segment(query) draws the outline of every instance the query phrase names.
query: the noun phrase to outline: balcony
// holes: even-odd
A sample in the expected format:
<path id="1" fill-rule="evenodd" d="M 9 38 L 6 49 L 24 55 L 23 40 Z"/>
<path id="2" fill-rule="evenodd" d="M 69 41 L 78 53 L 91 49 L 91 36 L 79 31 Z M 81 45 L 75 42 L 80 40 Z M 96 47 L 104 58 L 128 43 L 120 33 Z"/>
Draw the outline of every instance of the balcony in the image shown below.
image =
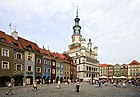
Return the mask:
<path id="1" fill-rule="evenodd" d="M 29 75 L 33 75 L 33 72 L 31 71 L 27 71 L 26 74 Z"/>

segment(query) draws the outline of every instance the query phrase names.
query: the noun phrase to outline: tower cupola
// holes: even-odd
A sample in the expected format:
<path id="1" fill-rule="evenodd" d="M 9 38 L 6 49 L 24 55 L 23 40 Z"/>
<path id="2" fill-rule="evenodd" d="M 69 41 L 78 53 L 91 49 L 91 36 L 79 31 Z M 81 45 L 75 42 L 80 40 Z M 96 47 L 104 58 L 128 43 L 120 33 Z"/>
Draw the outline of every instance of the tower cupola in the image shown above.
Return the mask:
<path id="1" fill-rule="evenodd" d="M 74 19 L 75 23 L 75 25 L 73 27 L 73 31 L 72 40 L 73 44 L 80 43 L 82 38 L 81 31 L 81 26 L 79 24 L 80 18 L 78 16 L 78 7 L 76 13 L 76 18 Z"/>

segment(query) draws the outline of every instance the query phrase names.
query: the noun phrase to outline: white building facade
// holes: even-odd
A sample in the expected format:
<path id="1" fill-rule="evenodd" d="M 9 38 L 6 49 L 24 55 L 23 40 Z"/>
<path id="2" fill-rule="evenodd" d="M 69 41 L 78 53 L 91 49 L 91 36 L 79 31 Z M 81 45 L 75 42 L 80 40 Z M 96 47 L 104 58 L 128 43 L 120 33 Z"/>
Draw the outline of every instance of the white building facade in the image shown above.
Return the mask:
<path id="1" fill-rule="evenodd" d="M 77 67 L 77 78 L 84 80 L 86 79 L 90 79 L 96 77 L 100 76 L 99 75 L 99 62 L 97 58 L 98 58 L 98 47 L 95 46 L 93 49 L 92 46 L 91 40 L 90 38 L 88 42 L 86 46 L 86 41 L 83 37 L 82 39 L 81 30 L 81 26 L 79 24 L 80 18 L 79 20 L 78 14 L 78 10 L 77 8 L 76 18 L 74 19 L 75 23 L 75 25 L 73 27 L 73 34 L 71 38 L 72 38 L 72 43 L 73 44 L 69 45 L 69 50 L 64 52 L 65 53 L 69 54 L 70 57 L 72 57 L 74 63 L 76 63 Z"/>

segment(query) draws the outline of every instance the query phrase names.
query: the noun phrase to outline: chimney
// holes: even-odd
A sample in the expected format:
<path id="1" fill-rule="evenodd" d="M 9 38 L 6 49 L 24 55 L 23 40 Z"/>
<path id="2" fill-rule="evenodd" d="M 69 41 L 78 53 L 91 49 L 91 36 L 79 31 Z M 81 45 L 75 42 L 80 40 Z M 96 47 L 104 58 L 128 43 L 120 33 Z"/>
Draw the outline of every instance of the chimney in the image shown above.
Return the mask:
<path id="1" fill-rule="evenodd" d="M 11 36 L 16 40 L 18 40 L 18 32 L 15 31 L 11 33 Z"/>

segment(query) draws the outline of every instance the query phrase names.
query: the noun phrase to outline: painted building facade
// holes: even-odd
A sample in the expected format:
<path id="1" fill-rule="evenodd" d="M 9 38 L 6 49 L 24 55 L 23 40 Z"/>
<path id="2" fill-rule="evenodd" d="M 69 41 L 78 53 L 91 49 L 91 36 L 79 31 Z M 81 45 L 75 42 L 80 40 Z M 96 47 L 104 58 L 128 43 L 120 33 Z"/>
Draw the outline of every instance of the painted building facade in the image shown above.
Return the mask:
<path id="1" fill-rule="evenodd" d="M 119 64 L 115 64 L 117 65 L 114 65 L 114 76 L 119 77 L 120 75 L 121 70 L 121 66 Z"/>
<path id="2" fill-rule="evenodd" d="M 12 46 L 11 42 L 8 37 L 5 33 L 6 32 L 0 31 L 0 86 L 6 86 L 6 82 L 11 80 L 11 79 L 13 75 L 14 66 L 13 61 L 14 55 L 13 48 L 13 44 Z"/>
<path id="3" fill-rule="evenodd" d="M 140 63 L 138 61 L 134 60 L 130 63 L 129 62 L 128 69 L 128 76 L 134 78 L 140 78 Z"/>
<path id="4" fill-rule="evenodd" d="M 108 69 L 107 64 L 100 64 L 99 66 L 100 76 L 108 76 Z"/>
<path id="5" fill-rule="evenodd" d="M 114 74 L 114 66 L 109 64 L 108 66 L 107 64 L 108 70 L 108 77 L 113 78 Z"/>
<path id="6" fill-rule="evenodd" d="M 120 76 L 123 76 L 128 77 L 128 64 L 124 64 L 120 66 Z"/>
<path id="7" fill-rule="evenodd" d="M 14 80 L 14 85 L 17 85 L 15 86 L 19 85 L 23 85 L 24 71 L 24 62 L 25 58 L 24 51 L 21 44 L 20 43 L 18 39 L 18 32 L 15 31 L 11 33 L 11 37 L 10 35 L 7 35 L 9 39 L 13 45 L 13 50 L 14 54 L 13 63 L 14 68 L 13 71 L 13 77 L 12 77 Z"/>

